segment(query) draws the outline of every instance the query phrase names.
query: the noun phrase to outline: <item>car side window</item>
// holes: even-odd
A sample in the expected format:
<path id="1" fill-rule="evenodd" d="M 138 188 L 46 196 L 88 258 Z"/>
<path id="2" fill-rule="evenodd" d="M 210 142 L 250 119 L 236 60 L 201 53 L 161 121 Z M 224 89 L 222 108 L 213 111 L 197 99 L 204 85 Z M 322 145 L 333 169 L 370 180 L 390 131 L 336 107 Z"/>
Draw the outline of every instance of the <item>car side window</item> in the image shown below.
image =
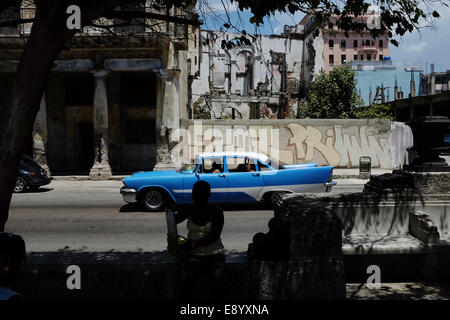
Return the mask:
<path id="1" fill-rule="evenodd" d="M 253 158 L 245 157 L 239 157 L 235 156 L 237 157 L 227 157 L 227 163 L 228 171 L 229 173 L 238 172 L 253 172 L 257 171 L 256 168 L 255 160 Z"/>
<path id="2" fill-rule="evenodd" d="M 220 173 L 224 171 L 223 161 L 221 157 L 216 157 L 218 158 L 204 158 L 198 170 L 198 173 Z"/>
<path id="3" fill-rule="evenodd" d="M 259 161 L 258 162 L 258 166 L 261 172 L 262 171 L 269 171 L 272 169 L 269 166 Z"/>

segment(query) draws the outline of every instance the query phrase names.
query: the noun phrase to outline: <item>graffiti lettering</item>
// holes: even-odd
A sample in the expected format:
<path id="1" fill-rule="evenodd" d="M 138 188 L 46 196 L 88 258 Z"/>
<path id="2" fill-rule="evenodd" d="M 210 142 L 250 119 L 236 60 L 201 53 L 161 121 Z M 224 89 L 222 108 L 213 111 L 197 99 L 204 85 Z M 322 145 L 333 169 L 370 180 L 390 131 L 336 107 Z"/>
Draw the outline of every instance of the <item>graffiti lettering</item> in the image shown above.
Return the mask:
<path id="1" fill-rule="evenodd" d="M 370 156 L 372 160 L 372 167 L 392 168 L 404 161 L 404 156 L 391 156 L 392 152 L 398 152 L 398 149 L 408 147 L 410 131 L 406 130 L 405 125 L 397 124 L 395 133 L 382 134 L 375 127 L 367 125 L 355 125 L 345 126 L 340 124 L 327 127 L 323 126 L 318 127 L 309 125 L 305 126 L 295 122 L 290 122 L 282 126 L 233 124 L 214 124 L 202 125 L 202 121 L 196 121 L 185 129 L 180 128 L 178 134 L 182 142 L 176 146 L 175 150 L 183 158 L 182 162 L 190 161 L 196 155 L 203 152 L 246 151 L 266 154 L 285 163 L 316 162 L 320 165 L 331 165 L 341 167 L 358 167 L 360 156 Z M 173 162 L 179 162 L 178 158 L 174 157 Z M 396 145 L 402 141 L 401 148 Z M 393 134 L 397 141 L 393 141 Z"/>

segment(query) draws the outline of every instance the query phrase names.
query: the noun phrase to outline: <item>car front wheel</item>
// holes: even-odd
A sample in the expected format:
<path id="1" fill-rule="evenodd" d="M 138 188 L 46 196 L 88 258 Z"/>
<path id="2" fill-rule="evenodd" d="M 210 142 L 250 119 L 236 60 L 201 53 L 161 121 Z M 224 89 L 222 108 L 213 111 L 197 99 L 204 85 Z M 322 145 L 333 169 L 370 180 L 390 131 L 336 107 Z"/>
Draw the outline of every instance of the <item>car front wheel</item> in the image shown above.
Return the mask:
<path id="1" fill-rule="evenodd" d="M 21 177 L 17 177 L 16 179 L 16 183 L 14 188 L 14 192 L 19 193 L 25 192 L 26 188 L 27 190 L 27 185 L 26 181 L 22 178 Z"/>
<path id="2" fill-rule="evenodd" d="M 149 211 L 154 212 L 161 211 L 164 209 L 165 205 L 165 200 L 164 196 L 160 191 L 154 190 L 148 190 L 143 196 L 140 201 L 144 208 Z"/>

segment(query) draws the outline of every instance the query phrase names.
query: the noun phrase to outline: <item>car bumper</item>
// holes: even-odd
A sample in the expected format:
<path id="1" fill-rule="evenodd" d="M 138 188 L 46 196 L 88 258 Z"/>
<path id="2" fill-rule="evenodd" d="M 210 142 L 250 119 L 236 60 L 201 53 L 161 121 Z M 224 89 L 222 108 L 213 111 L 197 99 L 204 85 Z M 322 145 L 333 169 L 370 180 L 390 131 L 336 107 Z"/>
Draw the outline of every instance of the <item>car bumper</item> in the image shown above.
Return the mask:
<path id="1" fill-rule="evenodd" d="M 332 187 L 337 185 L 337 182 L 333 181 L 330 181 L 325 183 L 326 188 L 326 192 L 330 192 L 332 188 Z"/>
<path id="2" fill-rule="evenodd" d="M 136 202 L 136 191 L 135 189 L 131 189 L 126 187 L 122 187 L 120 190 L 121 195 L 122 195 L 125 202 L 130 203 Z"/>
<path id="3" fill-rule="evenodd" d="M 31 186 L 35 187 L 39 187 L 45 185 L 50 184 L 53 179 L 52 177 L 44 177 L 46 178 L 39 177 L 37 178 L 33 177 L 29 177 L 27 180 L 28 184 Z"/>

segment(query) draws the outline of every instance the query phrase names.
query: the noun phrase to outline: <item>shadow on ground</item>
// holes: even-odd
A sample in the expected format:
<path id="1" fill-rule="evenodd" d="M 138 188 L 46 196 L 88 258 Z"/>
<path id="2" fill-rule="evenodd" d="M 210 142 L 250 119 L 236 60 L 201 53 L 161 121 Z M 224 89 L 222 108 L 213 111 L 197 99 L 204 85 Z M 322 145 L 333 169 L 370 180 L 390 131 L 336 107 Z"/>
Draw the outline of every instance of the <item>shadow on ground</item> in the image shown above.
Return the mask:
<path id="1" fill-rule="evenodd" d="M 450 286 L 447 284 L 443 284 L 423 282 L 417 283 L 418 282 L 410 283 L 382 283 L 379 289 L 371 289 L 367 288 L 366 283 L 347 283 L 347 299 L 354 300 L 450 300 Z"/>
<path id="2" fill-rule="evenodd" d="M 242 204 L 216 204 L 219 206 L 225 211 L 242 211 L 253 210 L 251 211 L 258 210 L 271 210 L 273 209 L 269 206 L 258 203 L 255 204 L 251 203 L 246 203 Z M 146 210 L 141 207 L 138 203 L 128 203 L 124 205 L 119 209 L 119 212 L 146 212 Z M 183 206 L 177 206 L 177 209 L 181 208 Z M 160 211 L 162 212 L 152 212 L 155 213 L 161 213 L 165 211 Z"/>

